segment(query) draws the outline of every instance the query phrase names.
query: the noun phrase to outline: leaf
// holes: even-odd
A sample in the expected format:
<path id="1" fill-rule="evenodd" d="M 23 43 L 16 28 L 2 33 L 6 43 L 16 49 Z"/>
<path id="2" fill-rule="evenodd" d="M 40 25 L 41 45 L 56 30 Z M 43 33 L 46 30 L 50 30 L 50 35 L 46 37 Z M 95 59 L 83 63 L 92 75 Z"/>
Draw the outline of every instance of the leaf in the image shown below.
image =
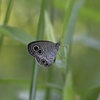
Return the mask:
<path id="1" fill-rule="evenodd" d="M 57 42 L 55 38 L 55 37 L 52 24 L 51 23 L 47 12 L 45 10 L 45 28 L 47 39 L 53 42 Z"/>
<path id="2" fill-rule="evenodd" d="M 97 40 L 91 37 L 83 35 L 75 35 L 74 38 L 74 43 L 81 43 L 94 49 L 99 50 L 100 50 L 100 41 Z"/>
<path id="3" fill-rule="evenodd" d="M 28 44 L 30 42 L 35 41 L 35 38 L 31 35 L 18 28 L 5 25 L 1 26 L 0 27 L 0 33 L 6 36 L 14 39 L 24 44 Z"/>
<path id="4" fill-rule="evenodd" d="M 70 71 L 69 71 L 66 77 L 64 89 L 63 87 L 63 100 L 74 100 L 74 92 L 73 88 L 72 75 Z"/>

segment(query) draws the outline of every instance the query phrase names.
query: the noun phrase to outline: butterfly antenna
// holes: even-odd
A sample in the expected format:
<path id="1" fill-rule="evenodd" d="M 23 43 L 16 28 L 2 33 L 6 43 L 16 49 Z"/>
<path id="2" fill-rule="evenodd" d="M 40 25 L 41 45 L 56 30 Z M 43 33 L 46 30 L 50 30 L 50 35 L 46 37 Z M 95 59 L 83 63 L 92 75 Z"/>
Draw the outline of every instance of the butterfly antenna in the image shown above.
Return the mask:
<path id="1" fill-rule="evenodd" d="M 59 37 L 58 41 L 59 43 L 61 39 L 64 38 L 63 34 L 61 34 L 60 39 Z"/>

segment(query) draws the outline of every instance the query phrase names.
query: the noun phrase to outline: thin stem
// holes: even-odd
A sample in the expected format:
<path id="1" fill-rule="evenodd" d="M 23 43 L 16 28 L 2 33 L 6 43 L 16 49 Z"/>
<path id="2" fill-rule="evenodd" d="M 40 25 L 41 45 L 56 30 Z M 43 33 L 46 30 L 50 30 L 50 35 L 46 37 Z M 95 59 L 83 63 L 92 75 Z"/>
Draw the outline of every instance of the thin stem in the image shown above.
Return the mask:
<path id="1" fill-rule="evenodd" d="M 75 2 L 75 0 L 69 0 L 67 1 L 66 9 L 65 9 L 65 17 L 64 17 L 63 29 L 62 29 L 62 33 L 64 35 L 65 38 L 64 39 L 62 39 L 62 43 L 64 43 L 64 45 L 68 45 L 70 47 L 70 44 L 69 44 L 71 41 L 68 41 L 68 43 L 66 41 L 67 38 L 72 38 L 72 37 L 70 37 L 71 35 L 67 33 L 67 31 L 69 26 L 70 18 L 71 17 L 72 9 L 73 9 L 73 6 Z M 68 62 L 70 62 L 68 61 L 69 57 L 66 58 L 67 61 L 67 66 L 68 66 Z M 69 51 L 67 54 L 70 55 Z M 64 54 L 62 53 L 62 56 L 64 56 Z M 68 40 L 70 40 L 68 39 Z M 61 49 L 62 50 L 62 49 Z M 62 51 L 61 51 L 62 52 Z"/>
<path id="2" fill-rule="evenodd" d="M 33 90 L 32 87 L 33 89 L 33 83 L 34 77 L 34 73 L 32 73 L 32 79 L 30 89 L 29 100 L 31 100 L 32 95 L 33 91 L 32 93 Z M 34 71 L 35 67 L 35 60 L 33 60 L 33 66 L 32 71 Z"/>
<path id="3" fill-rule="evenodd" d="M 44 13 L 48 0 L 42 0 L 41 7 L 40 16 L 38 25 L 37 36 L 37 40 L 43 39 L 44 35 Z M 37 83 L 38 75 L 39 66 L 36 61 L 33 66 L 34 67 L 35 67 L 33 71 L 34 74 L 32 79 L 31 86 L 30 95 L 29 100 L 35 100 L 36 92 Z"/>
<path id="4" fill-rule="evenodd" d="M 68 0 L 66 4 L 65 12 L 64 23 L 63 22 L 63 27 L 62 31 L 63 35 L 65 35 L 69 24 L 70 18 L 72 11 L 75 0 Z"/>
<path id="5" fill-rule="evenodd" d="M 71 53 L 72 40 L 73 38 L 74 30 L 77 18 L 79 11 L 85 2 L 85 0 L 80 0 L 80 1 L 76 3 L 73 7 L 72 13 L 70 17 L 69 24 L 66 31 L 65 39 L 64 44 L 68 45 L 69 47 L 68 53 L 66 54 L 68 54 L 67 57 L 67 63 L 69 66 L 69 61 Z"/>
<path id="6" fill-rule="evenodd" d="M 10 16 L 13 4 L 14 0 L 9 0 L 9 1 L 7 9 L 5 16 L 4 22 L 2 23 L 7 24 L 8 23 Z"/>
<path id="7" fill-rule="evenodd" d="M 10 18 L 11 10 L 13 3 L 11 2 L 15 0 L 9 0 L 9 1 L 6 13 L 3 24 L 8 24 L 9 18 Z M 1 51 L 4 39 L 4 37 L 1 33 L 0 40 L 0 54 L 1 52 Z"/>
<path id="8" fill-rule="evenodd" d="M 47 76 L 46 82 L 47 80 L 47 82 L 51 82 L 52 80 L 52 76 L 53 66 L 51 66 L 47 69 L 47 75 L 46 73 Z M 50 98 L 51 88 L 49 87 L 47 87 L 46 90 L 45 100 L 50 100 Z"/>
<path id="9" fill-rule="evenodd" d="M 35 100 L 36 92 L 37 83 L 38 75 L 38 65 L 39 64 L 35 63 L 34 76 L 32 77 L 32 81 L 33 80 L 31 84 L 33 84 L 31 86 L 31 90 L 30 99 L 28 100 Z"/>
<path id="10" fill-rule="evenodd" d="M 80 9 L 81 9 L 82 5 L 84 4 L 85 0 L 79 0 L 81 1 L 77 2 L 78 3 L 73 6 L 72 15 L 71 13 L 69 24 L 67 28 L 65 39 L 64 43 L 68 45 L 69 47 L 67 58 L 67 62 L 69 68 L 69 66 L 69 62 L 71 50 L 72 40 L 75 26 L 77 17 Z M 72 75 L 72 71 L 70 70 L 72 69 L 68 68 L 66 76 L 65 84 L 63 92 L 63 100 L 73 100 L 74 98 L 74 94 L 75 96 L 74 91 L 73 84 Z"/>

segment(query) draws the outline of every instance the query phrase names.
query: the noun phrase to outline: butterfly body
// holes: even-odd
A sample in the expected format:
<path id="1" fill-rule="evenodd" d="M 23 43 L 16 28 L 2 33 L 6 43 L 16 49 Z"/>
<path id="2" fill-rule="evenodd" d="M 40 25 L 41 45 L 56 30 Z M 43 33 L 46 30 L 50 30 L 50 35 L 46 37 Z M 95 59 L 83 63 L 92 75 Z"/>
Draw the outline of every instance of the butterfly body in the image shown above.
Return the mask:
<path id="1" fill-rule="evenodd" d="M 55 62 L 57 52 L 58 52 L 60 44 L 60 42 L 56 43 L 55 43 L 48 41 L 35 41 L 28 44 L 28 49 L 29 53 L 33 56 L 40 65 L 44 67 L 48 67 L 54 62 Z"/>

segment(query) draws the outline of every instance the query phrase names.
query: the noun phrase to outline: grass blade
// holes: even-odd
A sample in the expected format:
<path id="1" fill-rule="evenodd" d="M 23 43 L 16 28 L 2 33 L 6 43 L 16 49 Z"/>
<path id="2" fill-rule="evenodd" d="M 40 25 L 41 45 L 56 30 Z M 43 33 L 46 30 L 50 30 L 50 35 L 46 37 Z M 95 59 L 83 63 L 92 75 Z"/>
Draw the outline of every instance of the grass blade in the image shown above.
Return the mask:
<path id="1" fill-rule="evenodd" d="M 65 85 L 63 91 L 63 100 L 74 100 L 74 93 L 73 86 L 72 77 L 72 73 L 69 71 L 66 78 Z"/>
<path id="2" fill-rule="evenodd" d="M 64 24 L 64 27 L 66 26 L 66 31 L 65 28 L 63 28 L 63 34 L 65 34 L 64 43 L 64 45 L 68 45 L 69 49 L 68 48 L 68 53 L 66 58 L 67 62 L 67 65 L 69 65 L 69 62 L 71 50 L 72 40 L 75 26 L 78 14 L 83 5 L 85 1 L 86 0 L 82 0 L 78 1 L 74 6 L 74 3 L 72 8 L 74 9 L 69 11 L 72 11 L 72 14 L 71 12 L 69 16 L 70 16 L 69 22 L 66 22 L 66 24 Z M 65 18 L 67 18 L 66 15 Z M 74 2 L 73 0 L 72 3 Z M 71 9 L 71 8 L 70 7 L 70 9 Z M 69 17 L 68 16 L 68 18 L 69 18 Z"/>
<path id="3" fill-rule="evenodd" d="M 48 3 L 49 8 L 48 6 L 48 10 L 50 13 L 50 20 L 47 12 L 46 10 L 45 13 L 45 32 L 48 40 L 53 42 L 57 42 L 56 41 L 54 34 L 53 26 L 54 20 L 54 8 L 52 4 L 54 3 L 54 1 L 50 1 L 49 5 Z M 46 82 L 52 82 L 52 79 L 53 75 L 52 77 L 53 71 L 53 67 L 52 66 L 47 69 L 46 78 Z M 45 96 L 45 100 L 50 100 L 51 98 L 51 87 L 46 87 Z"/>
<path id="4" fill-rule="evenodd" d="M 37 40 L 43 39 L 44 35 L 44 14 L 46 6 L 48 2 L 48 0 L 42 0 L 41 7 L 40 16 L 38 25 L 37 36 Z M 36 92 L 37 83 L 38 75 L 39 65 L 35 62 L 33 66 L 34 67 L 35 65 L 34 72 L 33 71 L 34 75 L 32 77 L 31 88 L 30 92 L 30 96 L 29 100 L 35 100 Z"/>
<path id="5" fill-rule="evenodd" d="M 65 14 L 64 21 L 63 25 L 62 34 L 65 35 L 68 27 L 70 18 L 72 11 L 75 0 L 68 0 L 66 4 Z"/>
<path id="6" fill-rule="evenodd" d="M 11 8 L 13 4 L 13 1 L 15 0 L 9 0 L 9 1 L 6 13 L 5 18 L 3 24 L 7 24 L 8 23 L 11 12 Z M 0 52 L 1 54 L 2 44 L 3 46 L 4 37 L 2 34 L 0 37 Z"/>
<path id="7" fill-rule="evenodd" d="M 54 33 L 53 27 L 50 21 L 47 11 L 45 11 L 45 28 L 47 39 L 53 42 L 57 42 L 55 38 Z"/>
<path id="8" fill-rule="evenodd" d="M 18 41 L 27 45 L 29 42 L 35 41 L 35 38 L 31 35 L 18 28 L 5 25 L 1 26 L 0 27 L 0 34 L 1 32 L 3 36 L 4 35 L 8 37 L 12 38 Z"/>

